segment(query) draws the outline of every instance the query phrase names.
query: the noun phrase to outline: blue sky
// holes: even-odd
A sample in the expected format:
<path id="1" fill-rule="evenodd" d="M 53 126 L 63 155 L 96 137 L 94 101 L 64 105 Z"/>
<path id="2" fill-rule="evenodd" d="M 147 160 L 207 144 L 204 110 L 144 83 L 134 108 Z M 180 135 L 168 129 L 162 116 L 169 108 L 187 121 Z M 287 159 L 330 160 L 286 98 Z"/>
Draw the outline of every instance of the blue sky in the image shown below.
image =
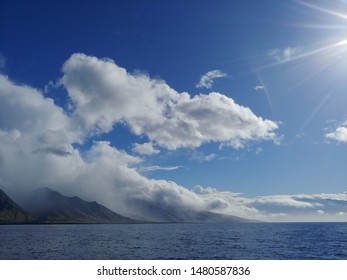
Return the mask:
<path id="1" fill-rule="evenodd" d="M 347 214 L 347 31 L 347 4 L 342 1 L 157 1 L 0 1 L 0 54 L 1 92 L 0 135 L 2 139 L 0 183 L 9 193 L 48 184 L 67 194 L 78 194 L 87 199 L 94 198 L 116 211 L 131 212 L 123 202 L 140 197 L 155 204 L 160 196 L 166 206 L 175 205 L 269 220 L 346 220 Z M 21 172 L 23 179 L 17 178 L 16 173 Z"/>

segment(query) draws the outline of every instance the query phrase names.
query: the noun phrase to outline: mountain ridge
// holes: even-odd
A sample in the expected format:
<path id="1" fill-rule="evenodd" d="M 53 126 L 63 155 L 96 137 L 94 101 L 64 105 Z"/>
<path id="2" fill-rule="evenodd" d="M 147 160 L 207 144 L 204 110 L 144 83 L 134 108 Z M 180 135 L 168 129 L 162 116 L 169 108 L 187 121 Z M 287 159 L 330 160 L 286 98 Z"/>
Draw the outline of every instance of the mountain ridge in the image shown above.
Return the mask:
<path id="1" fill-rule="evenodd" d="M 39 223 L 96 223 L 94 224 L 103 223 L 136 223 L 137 221 L 121 215 L 114 212 L 102 205 L 94 201 L 90 202 L 84 201 L 80 197 L 76 196 L 71 197 L 65 196 L 56 191 L 50 189 L 46 187 L 47 188 L 39 188 L 33 191 L 24 202 L 23 207 L 29 213 L 36 217 Z"/>
<path id="2" fill-rule="evenodd" d="M 0 189 L 0 224 L 13 223 L 31 223 L 35 221 L 35 219 L 20 206 L 9 197 L 4 191 Z"/>
<path id="3" fill-rule="evenodd" d="M 0 223 L 27 223 L 50 224 L 99 224 L 140 223 L 239 223 L 260 222 L 255 220 L 250 220 L 235 216 L 205 211 L 184 211 L 176 209 L 166 209 L 152 203 L 141 201 L 132 201 L 139 215 L 127 217 L 116 213 L 95 201 L 89 202 L 84 200 L 77 196 L 70 197 L 65 196 L 54 190 L 45 187 L 36 189 L 30 193 L 21 205 L 18 204 L 8 197 L 5 192 L 0 189 Z"/>
<path id="4" fill-rule="evenodd" d="M 46 188 L 38 188 L 29 194 L 27 198 L 22 204 L 21 206 L 12 200 L 4 191 L 0 189 L 0 224 L 79 224 L 105 224 L 128 223 L 139 223 L 143 222 L 120 215 L 101 205 L 96 202 L 87 202 L 76 196 L 72 197 L 63 196 L 59 192 Z"/>

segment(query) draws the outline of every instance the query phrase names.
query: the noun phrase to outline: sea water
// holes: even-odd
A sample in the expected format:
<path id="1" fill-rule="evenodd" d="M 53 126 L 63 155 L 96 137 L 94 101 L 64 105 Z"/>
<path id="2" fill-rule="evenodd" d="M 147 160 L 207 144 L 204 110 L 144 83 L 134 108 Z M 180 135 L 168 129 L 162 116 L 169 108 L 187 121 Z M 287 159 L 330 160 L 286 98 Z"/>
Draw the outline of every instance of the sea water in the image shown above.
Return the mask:
<path id="1" fill-rule="evenodd" d="M 306 259 L 347 259 L 347 223 L 242 223 L 238 224 L 124 224 L 102 225 L 0 225 L 0 259 L 89 259 L 93 260 L 100 259 L 194 259 L 234 259 L 238 260 L 295 259 L 301 260 Z"/>

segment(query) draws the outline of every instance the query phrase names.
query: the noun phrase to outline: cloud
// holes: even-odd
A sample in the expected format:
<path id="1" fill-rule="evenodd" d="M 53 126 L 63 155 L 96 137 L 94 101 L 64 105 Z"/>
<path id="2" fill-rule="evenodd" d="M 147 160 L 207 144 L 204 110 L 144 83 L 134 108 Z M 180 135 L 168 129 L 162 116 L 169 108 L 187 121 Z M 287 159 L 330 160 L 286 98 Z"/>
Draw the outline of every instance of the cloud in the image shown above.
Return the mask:
<path id="1" fill-rule="evenodd" d="M 340 213 L 339 211 L 336 215 L 340 216 L 345 217 L 347 218 L 347 212 L 340 211 Z"/>
<path id="2" fill-rule="evenodd" d="M 191 190 L 205 199 L 219 199 L 224 202 L 227 206 L 221 210 L 221 212 L 256 219 L 267 221 L 327 221 L 345 221 L 345 215 L 336 213 L 345 213 L 347 210 L 347 193 L 328 194 L 324 193 L 308 195 L 309 194 L 289 195 L 276 195 L 252 197 L 243 197 L 241 193 L 222 192 L 210 187 L 196 186 Z M 320 217 L 316 217 L 318 213 Z"/>
<path id="3" fill-rule="evenodd" d="M 142 166 L 141 171 L 151 171 L 164 170 L 169 171 L 176 170 L 181 167 L 179 166 L 168 166 L 164 167 L 155 165 L 156 166 L 151 166 L 143 167 Z"/>
<path id="4" fill-rule="evenodd" d="M 305 194 L 291 195 L 294 197 L 298 198 L 298 199 L 317 200 L 325 200 L 340 201 L 344 202 L 345 200 L 347 203 L 347 192 L 343 192 L 345 193 L 339 193 L 335 194 L 327 193 L 313 194 L 309 195 Z M 347 205 L 346 206 L 347 208 Z"/>
<path id="5" fill-rule="evenodd" d="M 301 52 L 300 48 L 296 47 L 286 47 L 288 48 L 280 49 L 277 48 L 271 49 L 267 52 L 267 54 L 270 58 L 271 57 L 276 60 L 276 62 L 280 63 L 284 63 L 289 61 L 297 56 Z"/>
<path id="6" fill-rule="evenodd" d="M 213 93 L 192 97 L 187 93 L 178 93 L 163 81 L 152 79 L 143 74 L 130 74 L 110 60 L 78 54 L 73 56 L 64 64 L 61 84 L 65 86 L 71 100 L 71 110 L 67 112 L 55 104 L 52 99 L 44 97 L 42 92 L 29 86 L 16 84 L 0 74 L 0 186 L 13 195 L 39 187 L 50 187 L 67 195 L 78 195 L 89 201 L 97 201 L 117 212 L 138 215 L 140 205 L 183 213 L 192 210 L 200 210 L 231 214 L 248 218 L 275 221 L 283 219 L 294 219 L 294 215 L 307 218 L 307 213 L 317 218 L 317 210 L 322 210 L 326 219 L 333 215 L 338 219 L 344 220 L 345 216 L 336 213 L 346 213 L 347 194 L 329 194 L 266 196 L 247 198 L 238 193 L 220 192 L 213 188 L 198 187 L 189 190 L 171 181 L 151 179 L 140 173 L 141 170 L 176 170 L 178 166 L 145 166 L 144 159 L 121 150 L 106 141 L 94 141 L 90 148 L 79 149 L 79 145 L 87 140 L 92 141 L 94 135 L 111 131 L 116 123 L 123 123 L 136 135 L 147 137 L 149 142 L 142 144 L 134 144 L 133 150 L 141 155 L 155 153 L 160 147 L 172 150 L 182 147 L 195 147 L 213 141 L 236 148 L 241 148 L 250 141 L 275 140 L 277 126 L 275 122 L 258 117 L 248 108 L 238 105 L 230 98 L 218 93 Z M 216 154 L 205 155 L 205 160 L 212 159 Z"/>
<path id="7" fill-rule="evenodd" d="M 223 78 L 228 76 L 220 70 L 212 70 L 201 76 L 200 80 L 196 85 L 197 88 L 206 88 L 208 89 L 212 87 L 215 78 Z"/>
<path id="8" fill-rule="evenodd" d="M 254 87 L 254 90 L 258 91 L 263 90 L 266 88 L 262 85 L 258 85 Z"/>
<path id="9" fill-rule="evenodd" d="M 71 99 L 71 105 L 73 109 L 72 120 L 76 127 L 79 127 L 86 137 L 91 134 L 108 132 L 112 130 L 115 124 L 121 122 L 126 124 L 133 134 L 147 137 L 153 145 L 171 150 L 182 148 L 195 148 L 210 142 L 219 142 L 235 148 L 243 148 L 248 141 L 271 140 L 276 140 L 277 123 L 256 116 L 249 108 L 236 104 L 233 99 L 219 93 L 213 92 L 206 95 L 200 95 L 192 97 L 187 92 L 179 93 L 169 87 L 164 81 L 153 79 L 143 74 L 131 74 L 108 59 L 99 59 L 81 54 L 74 54 L 64 63 L 63 70 L 64 75 L 60 83 L 65 86 Z"/>
<path id="10" fill-rule="evenodd" d="M 195 150 L 191 150 L 193 151 L 190 151 L 189 156 L 190 159 L 194 159 L 194 160 L 202 162 L 206 161 L 210 161 L 216 158 L 217 158 L 218 155 L 214 153 L 206 154 L 200 151 Z"/>
<path id="11" fill-rule="evenodd" d="M 0 181 L 4 189 L 13 195 L 44 186 L 48 186 L 67 195 L 78 195 L 89 201 L 97 201 L 109 207 L 115 211 L 138 214 L 132 207 L 139 201 L 165 209 L 179 209 L 179 211 L 215 209 L 218 201 L 202 199 L 195 194 L 173 182 L 149 179 L 139 173 L 136 168 L 142 164 L 142 159 L 130 155 L 111 146 L 110 142 L 102 141 L 95 141 L 91 148 L 82 154 L 73 147 L 73 138 L 63 137 L 64 133 L 60 133 L 56 128 L 60 128 L 61 122 L 66 116 L 53 104 L 33 89 L 23 86 L 17 86 L 6 80 L 0 80 L 0 97 L 3 101 L 10 99 L 10 95 L 4 94 L 4 88 L 13 88 L 17 97 L 13 112 L 18 112 L 15 107 L 19 106 L 23 111 L 30 110 L 31 103 L 24 103 L 28 100 L 35 103 L 35 97 L 40 105 L 36 107 L 37 113 L 33 115 L 33 119 L 28 118 L 17 122 L 7 117 L 3 118 L 5 112 L 1 111 L 1 120 L 12 125 L 1 124 L 0 137 Z M 42 118 L 42 126 L 35 126 L 39 113 Z M 58 116 L 49 118 L 46 114 L 48 108 L 54 116 L 55 109 Z M 27 129 L 26 121 L 33 125 L 33 130 Z M 68 152 L 64 152 L 64 145 L 69 147 Z M 57 149 L 53 149 L 60 140 L 61 142 Z M 69 131 L 63 131 L 68 135 Z M 57 132 L 52 134 L 51 131 Z"/>
<path id="12" fill-rule="evenodd" d="M 44 98 L 38 90 L 25 86 L 18 86 L 14 84 L 1 74 L 0 76 L 0 128 L 3 130 L 10 131 L 15 129 L 24 134 L 28 133 L 40 136 L 47 132 L 53 132 L 57 135 L 61 132 L 69 130 L 70 125 L 68 117 L 60 107 L 55 106 L 54 101 L 49 98 Z"/>
<path id="13" fill-rule="evenodd" d="M 347 120 L 343 123 L 333 131 L 329 133 L 325 134 L 325 137 L 331 139 L 333 139 L 339 142 L 342 142 L 347 143 Z"/>
<path id="14" fill-rule="evenodd" d="M 212 187 L 205 187 L 198 185 L 193 188 L 192 191 L 197 194 L 201 197 L 205 199 L 210 200 L 219 199 L 225 206 L 218 212 L 244 217 L 256 219 L 260 218 L 261 214 L 259 210 L 254 207 L 250 206 L 246 203 L 247 199 L 242 197 L 240 193 L 235 193 L 227 191 L 223 192 L 219 191 Z"/>
<path id="15" fill-rule="evenodd" d="M 89 149 L 80 151 L 75 144 L 85 140 L 90 132 L 80 125 L 84 123 L 74 111 L 67 114 L 49 98 L 45 98 L 41 92 L 29 86 L 15 84 L 7 78 L 0 75 L 0 186 L 12 196 L 17 197 L 21 194 L 39 187 L 49 187 L 61 192 L 66 195 L 78 195 L 89 201 L 97 201 L 118 212 L 136 215 L 142 212 L 137 208 L 139 204 L 180 212 L 199 210 L 209 211 L 218 209 L 224 206 L 219 199 L 206 199 L 171 181 L 149 179 L 138 172 L 143 164 L 142 159 L 128 154 L 112 146 L 110 142 L 104 141 L 95 141 Z M 156 166 L 148 169 L 157 170 L 162 169 L 173 170 L 179 167 L 160 167 Z"/>
<path id="16" fill-rule="evenodd" d="M 256 155 L 258 155 L 262 153 L 263 151 L 264 150 L 260 147 L 258 147 L 255 152 Z"/>
<path id="17" fill-rule="evenodd" d="M 313 208 L 318 206 L 322 206 L 320 203 L 305 201 L 297 199 L 298 198 L 294 196 L 284 195 L 275 195 L 271 196 L 262 196 L 254 198 L 250 200 L 249 201 L 249 205 L 259 206 L 262 205 L 282 206 L 286 207 L 303 208 Z"/>
<path id="18" fill-rule="evenodd" d="M 160 150 L 156 149 L 153 147 L 153 143 L 150 142 L 141 144 L 135 143 L 133 146 L 133 151 L 141 155 L 151 155 L 160 153 Z"/>

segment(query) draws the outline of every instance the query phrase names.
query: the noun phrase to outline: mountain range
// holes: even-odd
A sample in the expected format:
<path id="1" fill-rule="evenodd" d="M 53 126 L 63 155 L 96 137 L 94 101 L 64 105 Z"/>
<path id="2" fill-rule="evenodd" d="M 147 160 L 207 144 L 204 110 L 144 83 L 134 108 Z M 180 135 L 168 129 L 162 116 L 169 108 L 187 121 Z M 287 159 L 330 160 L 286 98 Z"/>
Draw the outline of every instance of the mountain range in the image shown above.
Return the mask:
<path id="1" fill-rule="evenodd" d="M 13 201 L 2 191 L 0 193 L 0 223 L 73 223 L 88 223 L 102 224 L 117 223 L 138 223 L 140 222 L 121 215 L 120 215 L 101 205 L 96 202 L 87 202 L 76 196 L 72 197 L 63 196 L 59 192 L 46 188 L 40 188 L 33 191 L 24 201 L 21 207 Z"/>
<path id="2" fill-rule="evenodd" d="M 125 217 L 112 211 L 96 202 L 87 202 L 76 196 L 72 197 L 68 197 L 63 195 L 58 192 L 48 188 L 38 188 L 29 194 L 20 205 L 13 201 L 4 191 L 0 190 L 0 224 L 27 223 L 54 224 L 60 223 L 65 224 L 103 224 L 126 223 L 139 223 L 158 222 L 185 223 L 189 222 L 216 223 L 255 222 L 255 221 L 234 216 L 204 211 L 179 211 L 163 209 L 158 206 L 138 201 L 136 204 L 138 209 L 141 214 L 134 218 Z"/>

